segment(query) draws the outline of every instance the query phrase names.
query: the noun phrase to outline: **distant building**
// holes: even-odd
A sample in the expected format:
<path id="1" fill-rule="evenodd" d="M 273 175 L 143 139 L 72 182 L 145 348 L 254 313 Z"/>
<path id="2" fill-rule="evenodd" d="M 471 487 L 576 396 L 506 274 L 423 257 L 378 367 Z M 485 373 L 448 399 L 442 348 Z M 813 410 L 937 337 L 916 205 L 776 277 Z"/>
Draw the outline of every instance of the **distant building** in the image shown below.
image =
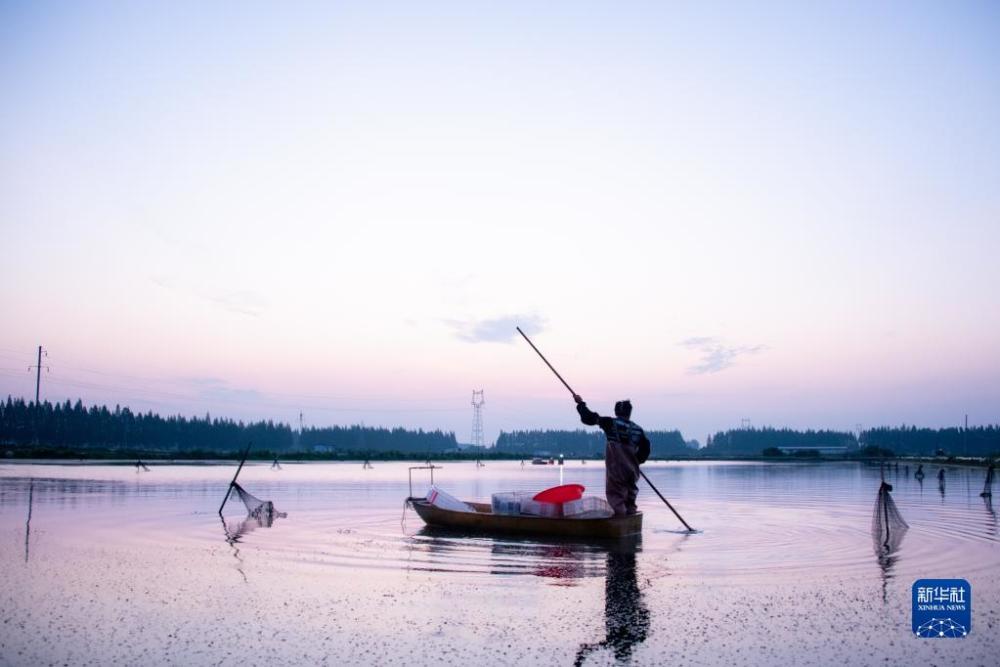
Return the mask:
<path id="1" fill-rule="evenodd" d="M 491 448 L 488 446 L 480 446 L 472 444 L 466 443 L 456 443 L 456 446 L 450 451 L 466 452 L 464 451 L 479 452 L 485 452 Z"/>
<path id="2" fill-rule="evenodd" d="M 792 446 L 790 447 L 778 447 L 783 453 L 788 454 L 799 452 L 816 452 L 825 455 L 843 455 L 847 453 L 847 446 Z"/>

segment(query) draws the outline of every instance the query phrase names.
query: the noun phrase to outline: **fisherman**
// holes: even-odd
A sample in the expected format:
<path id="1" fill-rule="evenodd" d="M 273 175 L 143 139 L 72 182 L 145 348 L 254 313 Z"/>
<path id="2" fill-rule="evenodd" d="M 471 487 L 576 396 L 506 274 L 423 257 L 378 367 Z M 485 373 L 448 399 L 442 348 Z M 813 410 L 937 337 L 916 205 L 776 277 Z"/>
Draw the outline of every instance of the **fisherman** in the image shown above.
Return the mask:
<path id="1" fill-rule="evenodd" d="M 630 515 L 636 513 L 637 481 L 640 473 L 639 465 L 648 459 L 650 452 L 650 443 L 642 428 L 630 420 L 632 406 L 629 400 L 618 401 L 614 406 L 615 417 L 601 416 L 590 410 L 579 395 L 573 394 L 582 423 L 589 425 L 598 425 L 604 432 L 607 438 L 605 454 L 606 476 L 606 498 L 616 515 Z"/>

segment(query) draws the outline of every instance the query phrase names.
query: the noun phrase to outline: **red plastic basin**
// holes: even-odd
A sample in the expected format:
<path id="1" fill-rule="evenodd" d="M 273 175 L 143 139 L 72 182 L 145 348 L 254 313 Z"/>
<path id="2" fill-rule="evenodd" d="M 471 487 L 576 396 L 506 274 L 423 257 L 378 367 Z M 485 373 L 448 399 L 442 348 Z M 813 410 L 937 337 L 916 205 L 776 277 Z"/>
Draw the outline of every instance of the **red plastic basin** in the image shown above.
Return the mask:
<path id="1" fill-rule="evenodd" d="M 568 484 L 550 488 L 542 491 L 535 495 L 532 499 L 538 502 L 555 503 L 559 504 L 574 500 L 578 500 L 582 497 L 585 487 L 579 484 Z"/>

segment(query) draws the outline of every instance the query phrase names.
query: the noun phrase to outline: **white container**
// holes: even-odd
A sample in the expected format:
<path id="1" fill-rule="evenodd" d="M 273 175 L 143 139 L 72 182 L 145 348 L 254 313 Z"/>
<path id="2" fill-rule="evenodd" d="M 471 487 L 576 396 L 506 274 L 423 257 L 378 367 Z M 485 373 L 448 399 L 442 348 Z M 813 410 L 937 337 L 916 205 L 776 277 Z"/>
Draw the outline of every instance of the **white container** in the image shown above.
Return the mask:
<path id="1" fill-rule="evenodd" d="M 466 512 L 472 512 L 476 511 L 472 507 L 447 493 L 435 486 L 431 486 L 426 498 L 429 503 L 439 508 L 453 511 Z"/>
<path id="2" fill-rule="evenodd" d="M 563 504 L 563 513 L 566 518 L 588 519 L 591 518 L 607 518 L 613 516 L 614 512 L 605 499 L 594 496 L 587 496 L 577 500 L 569 501 Z"/>
<path id="3" fill-rule="evenodd" d="M 526 499 L 521 501 L 521 513 L 527 515 L 538 516 L 552 518 L 558 518 L 562 516 L 563 504 L 540 502 L 530 499 Z"/>
<path id="4" fill-rule="evenodd" d="M 534 493 L 521 491 L 515 491 L 513 492 L 503 492 L 493 494 L 491 498 L 492 510 L 494 514 L 501 515 L 518 515 L 522 513 L 522 502 L 529 500 Z"/>

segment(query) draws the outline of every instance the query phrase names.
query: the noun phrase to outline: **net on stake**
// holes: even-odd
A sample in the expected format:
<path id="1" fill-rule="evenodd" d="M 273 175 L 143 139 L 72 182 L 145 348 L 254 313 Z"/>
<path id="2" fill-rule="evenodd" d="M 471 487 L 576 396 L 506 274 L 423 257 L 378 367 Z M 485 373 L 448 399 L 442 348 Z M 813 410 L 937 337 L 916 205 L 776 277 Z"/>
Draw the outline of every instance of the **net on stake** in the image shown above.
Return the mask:
<path id="1" fill-rule="evenodd" d="M 872 532 L 873 542 L 877 553 L 884 555 L 890 554 L 897 550 L 908 527 L 897 507 L 891 495 L 893 487 L 885 481 L 883 468 L 881 477 L 881 481 L 872 517 Z"/>
<path id="2" fill-rule="evenodd" d="M 273 502 L 266 500 L 261 500 L 246 490 L 236 482 L 232 482 L 229 498 L 236 494 L 246 507 L 248 518 L 255 519 L 258 525 L 268 527 L 272 525 L 274 518 L 284 518 L 288 514 L 275 511 Z"/>
<path id="3" fill-rule="evenodd" d="M 271 501 L 258 498 L 246 490 L 236 481 L 248 455 L 249 449 L 248 445 L 234 477 L 230 484 L 219 510 L 220 517 L 227 501 L 236 495 L 244 505 L 247 511 L 247 519 L 253 519 L 259 526 L 270 527 L 275 518 L 284 518 L 288 514 L 275 511 L 274 506 Z"/>

